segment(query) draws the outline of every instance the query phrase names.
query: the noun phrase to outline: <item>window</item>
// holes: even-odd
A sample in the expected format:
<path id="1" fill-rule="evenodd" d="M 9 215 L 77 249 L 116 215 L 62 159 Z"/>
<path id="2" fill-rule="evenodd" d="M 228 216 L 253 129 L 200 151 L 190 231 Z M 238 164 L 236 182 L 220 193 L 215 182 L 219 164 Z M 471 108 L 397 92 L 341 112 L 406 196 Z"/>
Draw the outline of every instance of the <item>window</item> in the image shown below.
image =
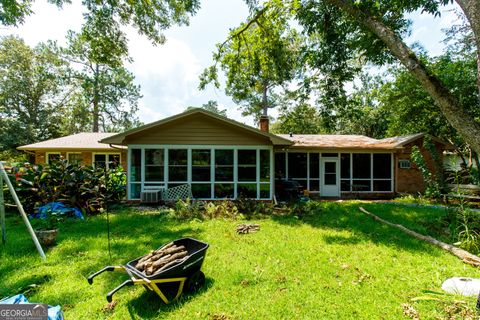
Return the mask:
<path id="1" fill-rule="evenodd" d="M 314 192 L 318 192 L 319 190 L 320 173 L 319 170 L 320 163 L 319 162 L 319 154 L 317 153 L 310 153 L 309 156 L 309 190 Z"/>
<path id="2" fill-rule="evenodd" d="M 47 162 L 45 163 L 49 164 L 53 162 L 57 162 L 57 161 L 61 160 L 61 154 L 56 152 L 54 153 L 48 153 L 46 154 L 46 158 Z"/>
<path id="3" fill-rule="evenodd" d="M 233 148 L 229 149 L 218 147 L 172 146 L 158 146 L 139 147 L 129 146 L 129 199 L 139 199 L 141 191 L 148 186 L 157 186 L 161 185 L 170 188 L 186 184 L 191 186 L 193 197 L 199 199 L 232 199 L 241 195 L 248 198 L 270 199 L 271 195 L 272 163 L 272 150 L 260 147 L 256 148 L 240 149 Z M 99 166 L 109 159 L 99 156 L 95 160 Z"/>
<path id="4" fill-rule="evenodd" d="M 391 154 L 373 154 L 373 191 L 392 191 L 391 181 L 392 179 L 392 169 Z"/>
<path id="5" fill-rule="evenodd" d="M 192 192 L 194 198 L 204 198 L 208 199 L 212 197 L 212 186 L 211 179 L 212 181 L 211 170 L 211 149 L 193 149 L 192 152 Z M 194 182 L 201 182 L 199 183 L 193 183 Z"/>
<path id="6" fill-rule="evenodd" d="M 255 182 L 256 180 L 256 150 L 238 150 L 238 181 L 242 181 Z"/>
<path id="7" fill-rule="evenodd" d="M 275 153 L 275 178 L 278 179 L 286 179 L 286 153 L 284 152 Z"/>
<path id="8" fill-rule="evenodd" d="M 81 153 L 68 153 L 67 155 L 67 159 L 69 164 L 77 164 L 81 165 L 83 160 L 83 157 Z"/>
<path id="9" fill-rule="evenodd" d="M 214 167 L 215 173 L 214 198 L 234 198 L 235 193 L 234 176 L 234 150 L 224 149 L 215 149 L 215 162 Z"/>
<path id="10" fill-rule="evenodd" d="M 164 149 L 145 149 L 145 181 L 152 182 L 164 182 Z"/>
<path id="11" fill-rule="evenodd" d="M 401 159 L 398 161 L 399 167 L 399 168 L 404 169 L 409 169 L 411 168 L 411 164 L 410 160 L 406 159 Z"/>
<path id="12" fill-rule="evenodd" d="M 188 149 L 169 149 L 168 152 L 169 177 L 169 181 L 174 182 L 187 182 L 188 178 Z"/>
<path id="13" fill-rule="evenodd" d="M 350 154 L 342 152 L 340 161 L 341 187 L 341 192 L 392 192 L 392 186 L 393 174 L 392 169 L 392 154 L 388 153 L 354 153 Z"/>
<path id="14" fill-rule="evenodd" d="M 93 164 L 95 168 L 100 168 L 113 169 L 119 166 L 120 164 L 120 154 L 103 154 L 95 153 L 93 156 Z"/>

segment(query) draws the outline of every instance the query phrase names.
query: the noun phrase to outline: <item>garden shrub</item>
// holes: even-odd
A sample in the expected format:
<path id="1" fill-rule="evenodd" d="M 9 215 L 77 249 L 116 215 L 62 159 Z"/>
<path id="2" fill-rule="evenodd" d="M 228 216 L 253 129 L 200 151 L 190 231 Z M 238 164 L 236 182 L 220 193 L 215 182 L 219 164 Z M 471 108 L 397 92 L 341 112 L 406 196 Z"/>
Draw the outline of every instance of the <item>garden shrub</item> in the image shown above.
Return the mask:
<path id="1" fill-rule="evenodd" d="M 39 165 L 33 166 L 28 165 L 16 169 L 17 173 L 16 176 L 23 178 L 15 181 L 17 193 L 23 205 L 27 212 L 33 213 L 35 208 L 44 204 L 51 202 L 61 202 L 71 207 L 76 207 L 86 214 L 95 214 L 103 212 L 108 201 L 120 201 L 125 195 L 126 179 L 125 175 L 120 168 L 105 172 L 102 168 L 94 168 L 90 166 L 81 166 L 77 164 L 68 164 L 66 159 L 43 166 Z"/>
<path id="2" fill-rule="evenodd" d="M 426 161 L 424 157 L 417 146 L 413 146 L 412 149 L 411 159 L 417 166 L 421 172 L 426 187 L 424 193 L 425 197 L 430 198 L 436 199 L 440 198 L 445 188 L 445 186 L 441 172 L 440 174 L 441 169 L 436 167 L 436 174 L 433 174 L 429 169 L 427 165 Z M 424 147 L 429 151 L 436 164 L 437 158 L 432 150 L 435 150 L 430 145 L 427 138 L 425 138 Z"/>

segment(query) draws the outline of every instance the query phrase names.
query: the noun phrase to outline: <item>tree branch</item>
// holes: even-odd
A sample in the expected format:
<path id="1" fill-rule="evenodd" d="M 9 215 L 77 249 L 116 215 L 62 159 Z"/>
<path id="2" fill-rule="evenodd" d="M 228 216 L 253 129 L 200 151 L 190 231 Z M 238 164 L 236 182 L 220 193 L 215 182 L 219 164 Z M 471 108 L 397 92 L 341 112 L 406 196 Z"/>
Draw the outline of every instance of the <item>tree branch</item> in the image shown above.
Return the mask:
<path id="1" fill-rule="evenodd" d="M 402 40 L 397 34 L 382 22 L 362 11 L 348 0 L 325 0 L 330 4 L 335 6 L 348 14 L 360 24 L 364 26 L 372 32 L 385 43 L 392 53 L 409 71 L 422 85 L 425 89 L 432 97 L 449 122 L 472 147 L 475 151 L 480 152 L 480 126 L 436 76 L 431 73 L 415 54 Z"/>

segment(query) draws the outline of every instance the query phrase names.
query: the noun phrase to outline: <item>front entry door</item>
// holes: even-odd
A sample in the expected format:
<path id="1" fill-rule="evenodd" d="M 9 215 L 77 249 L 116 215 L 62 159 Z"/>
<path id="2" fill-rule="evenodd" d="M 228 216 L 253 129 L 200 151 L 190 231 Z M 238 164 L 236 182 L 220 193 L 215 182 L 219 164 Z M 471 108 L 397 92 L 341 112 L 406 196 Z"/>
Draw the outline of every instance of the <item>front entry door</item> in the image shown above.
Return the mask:
<path id="1" fill-rule="evenodd" d="M 340 197 L 340 190 L 339 167 L 339 160 L 322 159 L 321 164 L 321 182 L 320 195 L 324 197 Z"/>

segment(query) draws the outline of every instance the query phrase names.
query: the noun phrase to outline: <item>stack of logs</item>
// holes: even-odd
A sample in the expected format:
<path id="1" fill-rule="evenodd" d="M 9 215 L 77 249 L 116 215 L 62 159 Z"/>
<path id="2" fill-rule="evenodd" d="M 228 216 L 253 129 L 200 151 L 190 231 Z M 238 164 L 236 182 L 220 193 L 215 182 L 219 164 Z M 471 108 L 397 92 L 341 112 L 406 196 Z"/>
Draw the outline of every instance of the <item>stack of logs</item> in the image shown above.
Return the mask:
<path id="1" fill-rule="evenodd" d="M 172 242 L 159 249 L 151 252 L 140 259 L 137 263 L 135 267 L 137 270 L 142 271 L 145 275 L 149 276 L 160 272 L 172 266 L 182 262 L 187 259 L 187 251 L 185 246 L 177 246 Z"/>

